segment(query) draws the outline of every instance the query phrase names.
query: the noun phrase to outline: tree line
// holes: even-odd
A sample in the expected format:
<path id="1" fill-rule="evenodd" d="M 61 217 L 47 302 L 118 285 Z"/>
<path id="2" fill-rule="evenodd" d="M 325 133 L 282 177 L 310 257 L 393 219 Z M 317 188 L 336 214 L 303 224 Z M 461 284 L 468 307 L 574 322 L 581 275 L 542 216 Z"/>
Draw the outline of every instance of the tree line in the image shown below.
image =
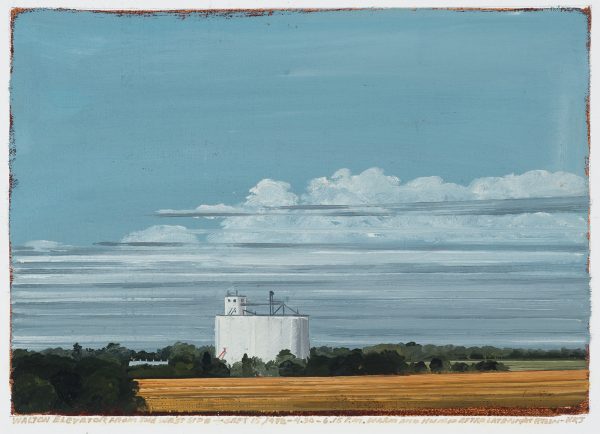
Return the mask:
<path id="1" fill-rule="evenodd" d="M 392 350 L 405 357 L 406 361 L 410 362 L 427 361 L 440 356 L 450 360 L 469 360 L 478 361 L 491 359 L 496 360 L 584 360 L 588 356 L 585 348 L 540 349 L 504 348 L 490 346 L 473 346 L 439 345 L 427 344 L 423 345 L 413 342 L 392 344 L 380 344 L 363 348 L 363 353 L 380 352 L 384 350 Z M 177 344 L 152 351 L 131 351 L 132 358 L 136 360 L 168 360 L 172 351 L 177 348 Z M 350 348 L 321 346 L 316 348 L 317 354 L 332 356 L 348 352 Z M 214 347 L 210 346 L 199 347 L 200 351 L 208 350 L 214 354 Z"/>
<path id="2" fill-rule="evenodd" d="M 239 361 L 229 365 L 216 357 L 213 346 L 197 347 L 191 344 L 178 342 L 152 352 L 131 350 L 116 343 L 111 343 L 100 349 L 84 348 L 76 343 L 72 349 L 54 348 L 38 352 L 19 349 L 13 350 L 11 375 L 13 408 L 18 413 L 101 414 L 131 414 L 145 409 L 144 400 L 137 396 L 136 378 L 246 377 L 265 376 L 314 376 L 399 375 L 451 372 L 503 371 L 508 369 L 500 360 L 519 359 L 584 359 L 587 355 L 582 349 L 536 350 L 487 347 L 475 347 L 420 345 L 413 342 L 396 344 L 384 344 L 357 349 L 327 347 L 323 346 L 311 348 L 308 359 L 299 359 L 288 350 L 282 350 L 274 360 L 266 361 L 246 355 Z M 163 361 L 168 363 L 156 366 L 151 364 L 129 365 L 132 360 Z"/>
<path id="3" fill-rule="evenodd" d="M 96 351 L 94 355 L 88 354 L 84 357 L 80 346 L 76 344 L 70 354 L 56 354 L 56 352 L 36 352 L 18 349 L 13 351 L 11 375 L 12 391 L 12 403 L 14 411 L 21 414 L 34 413 L 73 414 L 79 415 L 96 414 L 132 414 L 145 408 L 145 401 L 136 395 L 139 387 L 127 371 L 127 361 L 118 357 L 120 348 L 114 347 Z"/>
<path id="4" fill-rule="evenodd" d="M 245 355 L 240 362 L 236 362 L 232 367 L 231 376 L 251 377 L 256 376 L 273 376 L 294 377 L 380 375 L 403 375 L 433 373 L 457 372 L 508 371 L 507 367 L 500 362 L 493 360 L 486 360 L 472 363 L 460 362 L 453 363 L 443 356 L 433 357 L 428 361 L 408 362 L 405 357 L 392 350 L 364 352 L 360 349 L 347 350 L 337 349 L 336 354 L 320 354 L 316 348 L 312 348 L 309 357 L 305 360 L 297 358 L 288 350 L 282 350 L 278 355 L 275 360 L 264 363 L 261 359 Z"/>

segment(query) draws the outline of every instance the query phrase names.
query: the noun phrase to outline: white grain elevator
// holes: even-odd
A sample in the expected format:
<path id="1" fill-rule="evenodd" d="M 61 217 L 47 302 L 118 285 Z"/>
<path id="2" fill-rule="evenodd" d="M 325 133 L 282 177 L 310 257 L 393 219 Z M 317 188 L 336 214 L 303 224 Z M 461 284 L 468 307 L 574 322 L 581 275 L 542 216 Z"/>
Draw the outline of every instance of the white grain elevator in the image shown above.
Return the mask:
<path id="1" fill-rule="evenodd" d="M 269 292 L 269 303 L 249 303 L 247 297 L 236 292 L 227 292 L 224 301 L 224 314 L 215 316 L 215 351 L 218 356 L 231 364 L 241 360 L 245 353 L 250 357 L 257 357 L 265 361 L 274 360 L 279 352 L 284 349 L 289 349 L 297 358 L 306 359 L 309 354 L 309 317 L 298 312 L 281 301 L 275 300 L 273 291 Z M 263 314 L 257 313 L 254 306 L 268 306 L 270 312 Z"/>

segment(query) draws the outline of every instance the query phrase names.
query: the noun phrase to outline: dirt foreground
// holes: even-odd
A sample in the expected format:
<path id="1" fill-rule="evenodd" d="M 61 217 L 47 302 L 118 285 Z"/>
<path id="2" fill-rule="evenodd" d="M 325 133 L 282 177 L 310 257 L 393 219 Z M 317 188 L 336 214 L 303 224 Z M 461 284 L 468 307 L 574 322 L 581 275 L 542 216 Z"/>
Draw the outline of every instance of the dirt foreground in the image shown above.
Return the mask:
<path id="1" fill-rule="evenodd" d="M 403 376 L 309 377 L 215 378 L 172 379 L 139 379 L 139 395 L 146 399 L 149 413 L 224 414 L 336 414 L 472 414 L 537 415 L 570 414 L 587 412 L 588 384 L 588 370 L 571 370 L 448 374 L 430 374 Z"/>

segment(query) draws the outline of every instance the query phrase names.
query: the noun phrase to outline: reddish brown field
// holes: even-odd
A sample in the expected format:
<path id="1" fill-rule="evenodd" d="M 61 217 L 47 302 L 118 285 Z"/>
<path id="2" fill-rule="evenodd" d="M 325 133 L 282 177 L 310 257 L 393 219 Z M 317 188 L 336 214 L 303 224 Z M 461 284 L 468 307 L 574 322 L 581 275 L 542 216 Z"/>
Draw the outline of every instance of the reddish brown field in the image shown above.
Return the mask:
<path id="1" fill-rule="evenodd" d="M 264 414 L 280 413 L 285 414 L 353 413 L 358 414 L 378 413 L 417 414 L 485 414 L 487 409 L 503 414 L 538 414 L 577 413 L 587 410 L 588 382 L 588 370 L 572 370 L 568 371 L 537 371 L 397 376 L 317 377 L 212 378 L 176 379 L 139 379 L 139 394 L 147 401 L 148 411 L 157 413 Z"/>

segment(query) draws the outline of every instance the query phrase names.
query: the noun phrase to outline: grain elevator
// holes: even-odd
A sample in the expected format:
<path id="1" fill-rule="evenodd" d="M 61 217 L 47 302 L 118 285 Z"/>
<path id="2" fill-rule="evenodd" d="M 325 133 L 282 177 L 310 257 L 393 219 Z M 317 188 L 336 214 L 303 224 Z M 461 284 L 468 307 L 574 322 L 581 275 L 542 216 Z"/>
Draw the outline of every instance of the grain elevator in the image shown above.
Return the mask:
<path id="1" fill-rule="evenodd" d="M 270 290 L 268 303 L 251 303 L 246 296 L 238 294 L 237 292 L 227 292 L 224 301 L 224 314 L 215 316 L 215 349 L 217 356 L 231 364 L 241 360 L 245 352 L 250 357 L 257 357 L 265 361 L 274 360 L 279 352 L 284 349 L 289 349 L 297 358 L 306 359 L 309 354 L 309 316 L 300 314 L 297 310 L 274 298 L 274 292 Z M 268 307 L 268 313 L 259 313 L 255 310 L 257 306 Z"/>

